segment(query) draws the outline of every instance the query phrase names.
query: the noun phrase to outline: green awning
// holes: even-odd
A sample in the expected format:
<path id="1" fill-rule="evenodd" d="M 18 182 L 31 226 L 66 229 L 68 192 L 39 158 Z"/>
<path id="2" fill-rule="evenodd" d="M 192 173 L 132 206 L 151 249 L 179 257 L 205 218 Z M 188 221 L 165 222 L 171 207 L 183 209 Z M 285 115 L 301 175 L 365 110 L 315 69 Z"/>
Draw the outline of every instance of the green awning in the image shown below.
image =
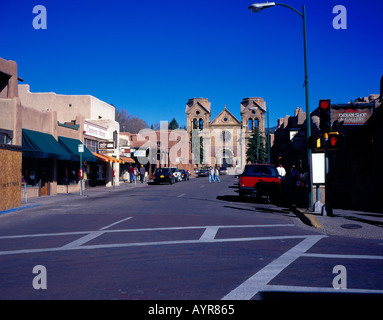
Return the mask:
<path id="1" fill-rule="evenodd" d="M 59 143 L 74 157 L 74 161 L 79 161 L 79 158 L 78 145 L 83 143 L 79 140 L 60 136 L 57 138 L 59 139 Z M 96 162 L 97 158 L 84 146 L 84 151 L 82 156 L 82 160 L 88 162 Z"/>
<path id="2" fill-rule="evenodd" d="M 30 130 L 26 129 L 22 129 L 22 146 L 23 150 L 22 152 L 24 157 L 28 157 L 44 159 L 70 160 L 72 160 L 72 155 L 58 143 L 58 142 L 52 135 L 40 132 Z"/>

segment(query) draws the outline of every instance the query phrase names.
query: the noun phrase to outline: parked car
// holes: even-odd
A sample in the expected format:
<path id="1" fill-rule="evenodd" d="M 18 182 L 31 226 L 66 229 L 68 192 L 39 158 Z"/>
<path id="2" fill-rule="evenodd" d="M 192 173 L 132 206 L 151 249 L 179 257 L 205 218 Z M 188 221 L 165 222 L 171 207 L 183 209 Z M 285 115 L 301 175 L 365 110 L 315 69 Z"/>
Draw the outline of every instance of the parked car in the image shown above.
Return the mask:
<path id="1" fill-rule="evenodd" d="M 174 167 L 170 167 L 171 170 L 175 178 L 176 183 L 177 182 L 180 182 L 181 180 L 181 174 L 179 170 L 177 169 L 179 168 Z"/>
<path id="2" fill-rule="evenodd" d="M 227 173 L 227 167 L 221 167 L 219 170 L 219 174 L 222 175 L 226 175 Z"/>
<path id="3" fill-rule="evenodd" d="M 207 169 L 200 169 L 197 174 L 198 177 L 208 177 L 209 175 L 209 170 Z"/>
<path id="4" fill-rule="evenodd" d="M 162 182 L 166 182 L 172 184 L 174 184 L 176 180 L 175 176 L 174 176 L 172 171 L 171 168 L 157 168 L 154 173 L 153 176 L 153 182 L 156 184 L 158 184 Z"/>
<path id="5" fill-rule="evenodd" d="M 182 169 L 180 170 L 181 176 L 181 180 L 188 181 L 190 179 L 190 175 L 188 171 Z"/>
<path id="6" fill-rule="evenodd" d="M 280 195 L 281 181 L 279 177 L 277 169 L 274 165 L 256 164 L 249 164 L 246 165 L 243 173 L 240 178 L 239 185 L 239 195 L 242 196 L 251 195 L 255 195 L 258 197 L 265 196 L 269 197 L 272 202 L 278 201 Z"/>

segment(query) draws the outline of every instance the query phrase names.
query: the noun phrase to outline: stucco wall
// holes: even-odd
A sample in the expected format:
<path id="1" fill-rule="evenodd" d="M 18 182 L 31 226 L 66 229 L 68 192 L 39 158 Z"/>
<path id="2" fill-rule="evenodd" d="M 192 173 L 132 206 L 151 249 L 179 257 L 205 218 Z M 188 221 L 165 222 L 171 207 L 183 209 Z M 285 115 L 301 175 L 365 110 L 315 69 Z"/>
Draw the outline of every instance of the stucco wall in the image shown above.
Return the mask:
<path id="1" fill-rule="evenodd" d="M 0 108 L 1 112 L 0 121 L 0 128 L 7 130 L 13 131 L 14 129 L 14 110 L 15 100 L 13 99 L 0 99 Z"/>
<path id="2" fill-rule="evenodd" d="M 90 114 L 91 96 L 87 95 L 65 95 L 57 94 L 52 92 L 48 93 L 34 93 L 30 92 L 30 85 L 19 85 L 19 96 L 22 104 L 31 108 L 42 111 L 51 110 L 55 110 L 57 113 L 57 119 L 61 122 L 70 122 L 80 115 L 90 119 L 91 113 Z"/>
<path id="3" fill-rule="evenodd" d="M 90 117 L 86 119 L 99 120 L 115 120 L 115 107 L 92 96 L 90 96 Z"/>

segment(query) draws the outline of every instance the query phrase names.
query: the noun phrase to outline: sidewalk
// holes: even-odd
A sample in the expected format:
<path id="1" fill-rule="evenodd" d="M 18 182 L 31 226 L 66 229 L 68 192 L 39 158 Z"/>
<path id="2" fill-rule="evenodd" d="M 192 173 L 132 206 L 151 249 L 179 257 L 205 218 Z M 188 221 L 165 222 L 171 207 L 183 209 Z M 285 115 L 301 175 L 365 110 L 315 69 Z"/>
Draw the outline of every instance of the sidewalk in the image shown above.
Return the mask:
<path id="1" fill-rule="evenodd" d="M 383 214 L 350 210 L 337 209 L 333 209 L 333 216 L 323 216 L 319 213 L 314 213 L 306 209 L 295 209 L 299 212 L 294 212 L 305 225 L 316 228 L 320 232 L 327 235 L 343 236 L 347 237 L 371 239 L 383 239 Z"/>
<path id="2" fill-rule="evenodd" d="M 47 196 L 39 197 L 28 199 L 26 204 L 22 199 L 22 206 L 3 211 L 0 211 L 0 215 L 9 213 L 42 205 L 71 201 L 75 198 L 76 199 L 98 197 L 104 195 L 115 192 L 119 192 L 143 187 L 148 185 L 147 181 L 142 184 L 139 180 L 136 184 L 127 182 L 120 182 L 120 185 L 115 187 L 103 187 L 105 186 L 86 188 L 88 189 L 83 190 L 83 194 L 81 197 L 79 192 L 73 193 L 58 194 L 53 196 Z"/>

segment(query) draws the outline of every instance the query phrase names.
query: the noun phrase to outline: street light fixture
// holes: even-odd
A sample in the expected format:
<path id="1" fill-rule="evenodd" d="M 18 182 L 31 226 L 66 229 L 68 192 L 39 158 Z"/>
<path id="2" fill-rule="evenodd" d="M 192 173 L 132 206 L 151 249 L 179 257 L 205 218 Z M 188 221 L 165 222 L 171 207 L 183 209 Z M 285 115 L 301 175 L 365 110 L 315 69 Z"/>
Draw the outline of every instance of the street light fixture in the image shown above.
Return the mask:
<path id="1" fill-rule="evenodd" d="M 273 7 L 277 5 L 285 7 L 291 10 L 300 16 L 303 20 L 303 27 L 304 49 L 304 59 L 305 79 L 304 83 L 305 91 L 306 115 L 306 123 L 307 127 L 306 136 L 306 145 L 308 176 L 309 185 L 308 196 L 309 207 L 312 207 L 313 203 L 312 194 L 312 183 L 310 166 L 311 160 L 311 149 L 308 148 L 308 140 L 311 135 L 311 118 L 310 114 L 309 93 L 309 85 L 307 51 L 307 43 L 306 20 L 306 16 L 305 5 L 303 5 L 303 9 L 302 13 L 290 6 L 284 4 L 272 2 L 268 3 L 258 3 L 252 4 L 249 8 L 253 13 L 257 13 L 267 8 Z"/>
<path id="2" fill-rule="evenodd" d="M 254 13 L 260 12 L 261 10 L 277 5 L 273 2 L 269 3 L 259 3 L 253 4 L 248 8 Z"/>

